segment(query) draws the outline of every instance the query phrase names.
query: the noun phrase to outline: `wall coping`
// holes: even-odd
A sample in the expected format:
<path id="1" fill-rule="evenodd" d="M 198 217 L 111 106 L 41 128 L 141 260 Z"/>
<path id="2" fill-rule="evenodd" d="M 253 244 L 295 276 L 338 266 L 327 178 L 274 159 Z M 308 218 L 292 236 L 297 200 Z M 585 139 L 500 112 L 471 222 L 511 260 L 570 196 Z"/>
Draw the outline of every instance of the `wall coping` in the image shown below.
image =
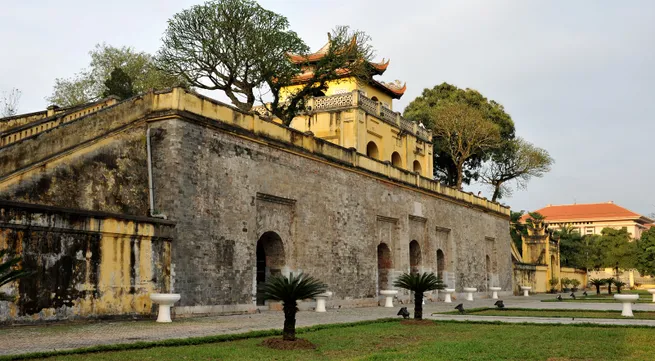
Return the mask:
<path id="1" fill-rule="evenodd" d="M 166 220 L 158 218 L 128 215 L 119 213 L 68 208 L 64 207 L 51 206 L 4 200 L 0 199 L 0 209 L 7 208 L 12 208 L 36 212 L 61 213 L 72 215 L 105 219 L 110 218 L 138 222 L 164 225 L 171 226 L 175 226 L 176 222 L 170 220 Z"/>

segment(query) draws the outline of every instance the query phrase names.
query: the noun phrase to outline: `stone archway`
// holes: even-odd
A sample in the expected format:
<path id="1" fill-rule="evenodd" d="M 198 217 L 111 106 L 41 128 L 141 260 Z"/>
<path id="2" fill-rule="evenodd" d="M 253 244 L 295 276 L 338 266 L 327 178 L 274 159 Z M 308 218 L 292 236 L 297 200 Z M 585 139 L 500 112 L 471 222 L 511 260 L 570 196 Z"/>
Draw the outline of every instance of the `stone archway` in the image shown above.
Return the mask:
<path id="1" fill-rule="evenodd" d="M 377 261 L 378 281 L 377 285 L 378 287 L 378 291 L 387 289 L 391 289 L 390 284 L 390 277 L 393 266 L 390 249 L 386 243 L 380 243 L 377 247 Z"/>
<path id="2" fill-rule="evenodd" d="M 410 273 L 419 273 L 421 264 L 421 251 L 419 243 L 415 240 L 412 240 L 409 245 Z"/>
<path id="3" fill-rule="evenodd" d="M 380 156 L 378 148 L 375 142 L 371 141 L 367 143 L 366 154 L 369 157 L 380 160 Z"/>
<path id="4" fill-rule="evenodd" d="M 422 173 L 422 168 L 420 162 L 418 160 L 414 160 L 413 165 L 413 171 L 420 174 Z"/>
<path id="5" fill-rule="evenodd" d="M 441 280 L 445 282 L 444 276 L 445 266 L 445 257 L 444 252 L 440 249 L 438 249 L 436 254 L 437 260 L 437 276 L 442 279 Z"/>
<path id="6" fill-rule="evenodd" d="M 257 298 L 257 305 L 264 305 L 265 303 L 260 291 L 265 282 L 269 280 L 271 276 L 281 275 L 286 262 L 284 248 L 281 238 L 277 233 L 270 231 L 262 234 L 257 243 L 256 256 L 256 276 Z"/>
<path id="7" fill-rule="evenodd" d="M 402 159 L 399 153 L 397 152 L 393 152 L 392 154 L 391 161 L 393 166 L 400 168 L 402 168 Z"/>

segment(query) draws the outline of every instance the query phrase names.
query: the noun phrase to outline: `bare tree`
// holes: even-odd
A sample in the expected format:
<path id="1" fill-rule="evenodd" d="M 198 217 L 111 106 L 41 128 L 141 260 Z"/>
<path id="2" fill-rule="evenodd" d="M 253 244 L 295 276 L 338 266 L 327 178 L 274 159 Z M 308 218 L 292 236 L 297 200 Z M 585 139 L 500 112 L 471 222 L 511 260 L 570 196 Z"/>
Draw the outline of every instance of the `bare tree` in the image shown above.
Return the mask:
<path id="1" fill-rule="evenodd" d="M 494 202 L 504 196 L 510 195 L 512 191 L 507 182 L 515 181 L 517 189 L 524 189 L 527 185 L 528 181 L 533 177 L 542 177 L 545 173 L 549 171 L 554 161 L 546 150 L 535 146 L 521 138 L 516 138 L 508 143 L 503 152 L 494 157 L 487 165 L 481 176 L 482 182 L 491 186 L 494 190 L 492 198 Z"/>
<path id="2" fill-rule="evenodd" d="M 3 92 L 0 96 L 0 117 L 9 117 L 17 114 L 18 110 L 18 107 L 22 93 L 19 89 L 15 88 L 8 92 Z"/>
<path id="3" fill-rule="evenodd" d="M 433 122 L 433 135 L 438 137 L 442 151 L 448 154 L 453 161 L 456 172 L 456 188 L 461 188 L 463 180 L 463 165 L 472 156 L 491 150 L 498 146 L 501 140 L 499 127 L 485 117 L 481 111 L 469 105 L 459 102 L 452 102 L 446 101 L 431 110 L 431 118 Z"/>

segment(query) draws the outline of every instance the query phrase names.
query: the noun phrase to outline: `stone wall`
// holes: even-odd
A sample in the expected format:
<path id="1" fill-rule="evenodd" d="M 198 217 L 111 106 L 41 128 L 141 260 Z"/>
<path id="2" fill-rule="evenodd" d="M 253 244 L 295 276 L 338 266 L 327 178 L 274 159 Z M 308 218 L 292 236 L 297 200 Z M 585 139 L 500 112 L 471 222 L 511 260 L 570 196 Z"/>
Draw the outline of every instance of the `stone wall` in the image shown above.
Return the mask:
<path id="1" fill-rule="evenodd" d="M 171 288 L 183 294 L 178 313 L 253 311 L 259 279 L 273 274 L 305 271 L 322 279 L 336 295 L 331 303 L 347 306 L 376 305 L 378 289 L 387 288 L 400 273 L 409 271 L 411 263 L 418 270 L 438 272 L 451 287 L 476 287 L 483 293 L 489 284 L 511 290 L 509 208 L 442 185 L 421 176 L 298 131 L 239 112 L 233 108 L 181 89 L 141 95 L 0 148 L 0 198 L 136 216 L 148 215 L 148 190 L 146 128 L 151 128 L 155 209 L 177 223 L 177 239 L 172 247 Z M 386 284 L 378 285 L 378 247 L 382 242 L 390 249 L 384 261 Z M 264 256 L 259 273 L 257 265 L 258 239 Z M 115 300 L 103 304 L 127 304 L 123 301 Z M 438 250 L 444 255 L 437 264 Z M 410 258 L 410 243 L 415 244 Z M 116 312 L 125 312 L 121 305 Z"/>
<path id="2" fill-rule="evenodd" d="M 391 251 L 393 278 L 410 268 L 409 243 L 416 239 L 420 248 L 419 270 L 437 271 L 436 256 L 438 248 L 445 253 L 444 278 L 459 290 L 463 287 L 475 287 L 484 292 L 490 281 L 508 291 L 511 287 L 510 243 L 507 217 L 491 212 L 485 212 L 407 185 L 399 184 L 356 169 L 324 160 L 262 138 L 254 139 L 182 119 L 153 122 L 153 155 L 156 208 L 177 222 L 178 236 L 173 254 L 174 291 L 182 293 L 181 306 L 219 305 L 205 310 L 223 310 L 252 309 L 256 295 L 256 253 L 258 239 L 267 232 L 274 232 L 282 242 L 284 253 L 282 272 L 306 272 L 322 279 L 335 294 L 334 302 L 377 303 L 377 246 L 384 242 Z M 485 260 L 488 255 L 490 259 L 488 271 Z"/>
<path id="3" fill-rule="evenodd" d="M 8 249 L 22 257 L 21 267 L 36 272 L 30 276 L 3 286 L 0 290 L 14 301 L 0 301 L 0 322 L 21 322 L 131 315 L 149 316 L 153 306 L 149 298 L 150 292 L 167 292 L 170 288 L 170 249 L 175 225 L 169 221 L 96 212 L 89 212 L 0 201 L 0 249 Z"/>

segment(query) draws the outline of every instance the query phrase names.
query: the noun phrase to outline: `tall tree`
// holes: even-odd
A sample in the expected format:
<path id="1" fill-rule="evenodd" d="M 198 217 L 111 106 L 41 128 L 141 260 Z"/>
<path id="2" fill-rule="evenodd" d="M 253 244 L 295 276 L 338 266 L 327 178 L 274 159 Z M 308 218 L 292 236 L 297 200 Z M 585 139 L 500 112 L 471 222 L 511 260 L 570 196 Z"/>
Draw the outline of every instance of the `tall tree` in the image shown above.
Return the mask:
<path id="1" fill-rule="evenodd" d="M 135 95 L 134 88 L 132 83 L 132 79 L 120 68 L 116 68 L 111 72 L 110 76 L 104 83 L 106 89 L 103 93 L 103 97 L 107 97 L 112 95 L 117 96 L 122 99 L 126 99 L 131 97 Z"/>
<path id="2" fill-rule="evenodd" d="M 331 44 L 324 57 L 314 64 L 312 74 L 302 87 L 282 100 L 280 96 L 280 90 L 291 83 L 309 64 L 295 64 L 288 60 L 290 53 L 303 57 L 310 50 L 295 32 L 289 29 L 289 23 L 286 17 L 263 8 L 252 0 L 217 0 L 194 6 L 175 15 L 169 21 L 158 56 L 159 67 L 170 73 L 184 77 L 191 85 L 202 89 L 223 91 L 236 107 L 246 111 L 251 110 L 259 94 L 270 92 L 272 99 L 269 110 L 288 125 L 295 115 L 304 109 L 305 99 L 315 93 L 315 89 L 324 88 L 326 83 L 341 76 L 344 68 L 351 68 L 352 73 L 358 73 L 357 68 L 363 69 L 367 64 L 372 52 L 367 43 L 369 39 L 362 33 L 350 33 L 347 28 L 338 28 L 331 34 Z"/>
<path id="3" fill-rule="evenodd" d="M 559 239 L 560 251 L 560 263 L 567 267 L 584 268 L 580 266 L 584 258 L 584 245 L 581 234 L 571 226 L 564 226 L 553 232 L 555 237 Z"/>
<path id="4" fill-rule="evenodd" d="M 461 188 L 464 180 L 464 163 L 473 157 L 495 149 L 501 143 L 501 137 L 498 125 L 485 118 L 481 111 L 465 103 L 448 101 L 441 102 L 431 110 L 432 127 L 433 135 L 439 139 L 441 152 L 450 158 L 455 168 L 455 187 Z"/>
<path id="5" fill-rule="evenodd" d="M 466 104 L 481 111 L 486 119 L 499 126 L 501 140 L 506 141 L 515 138 L 515 130 L 513 121 L 502 105 L 486 98 L 480 93 L 471 89 L 461 89 L 446 82 L 429 89 L 424 89 L 421 95 L 415 99 L 405 108 L 404 115 L 407 119 L 423 124 L 429 129 L 433 127 L 432 109 L 436 108 L 441 102 L 456 102 Z M 444 151 L 443 140 L 434 135 L 433 139 L 434 177 L 440 181 L 452 186 L 456 185 L 456 181 L 458 172 L 452 159 L 448 153 Z M 463 175 L 463 182 L 467 184 L 478 179 L 481 165 L 494 153 L 488 151 L 472 155 L 464 164 Z M 502 142 L 493 151 L 500 151 L 504 147 Z"/>
<path id="6" fill-rule="evenodd" d="M 640 239 L 636 243 L 636 268 L 641 274 L 655 277 L 655 227 L 653 227 L 642 233 Z"/>
<path id="7" fill-rule="evenodd" d="M 159 89 L 182 85 L 186 85 L 184 79 L 164 72 L 156 68 L 153 57 L 145 52 L 138 52 L 130 47 L 116 47 L 105 44 L 98 44 L 90 53 L 91 60 L 88 68 L 82 70 L 71 78 L 56 78 L 52 96 L 46 98 L 50 103 L 62 106 L 72 106 L 100 99 L 107 89 L 105 83 L 110 78 L 112 70 L 119 68 L 132 80 L 134 93 L 141 93 L 153 89 Z"/>
<path id="8" fill-rule="evenodd" d="M 521 218 L 525 212 L 523 211 L 518 212 L 510 211 L 510 235 L 519 252 L 522 253 L 522 236 L 527 234 L 527 230 L 525 224 L 521 222 Z"/>
<path id="9" fill-rule="evenodd" d="M 600 256 L 600 267 L 606 267 L 613 268 L 618 277 L 619 270 L 634 268 L 637 262 L 636 255 L 636 242 L 630 242 L 631 237 L 626 229 L 622 229 L 604 228 L 601 232 L 601 237 L 597 240 L 597 245 Z"/>
<path id="10" fill-rule="evenodd" d="M 18 110 L 19 101 L 22 94 L 20 90 L 14 87 L 11 91 L 0 94 L 0 117 L 9 117 L 17 114 Z"/>
<path id="11" fill-rule="evenodd" d="M 529 180 L 533 177 L 542 177 L 550 168 L 554 161 L 546 150 L 535 146 L 521 138 L 516 138 L 505 142 L 502 150 L 494 153 L 481 175 L 481 181 L 491 186 L 493 189 L 492 202 L 496 201 L 504 196 L 511 195 L 511 188 L 507 185 L 511 181 L 515 181 L 517 189 L 525 189 Z"/>

